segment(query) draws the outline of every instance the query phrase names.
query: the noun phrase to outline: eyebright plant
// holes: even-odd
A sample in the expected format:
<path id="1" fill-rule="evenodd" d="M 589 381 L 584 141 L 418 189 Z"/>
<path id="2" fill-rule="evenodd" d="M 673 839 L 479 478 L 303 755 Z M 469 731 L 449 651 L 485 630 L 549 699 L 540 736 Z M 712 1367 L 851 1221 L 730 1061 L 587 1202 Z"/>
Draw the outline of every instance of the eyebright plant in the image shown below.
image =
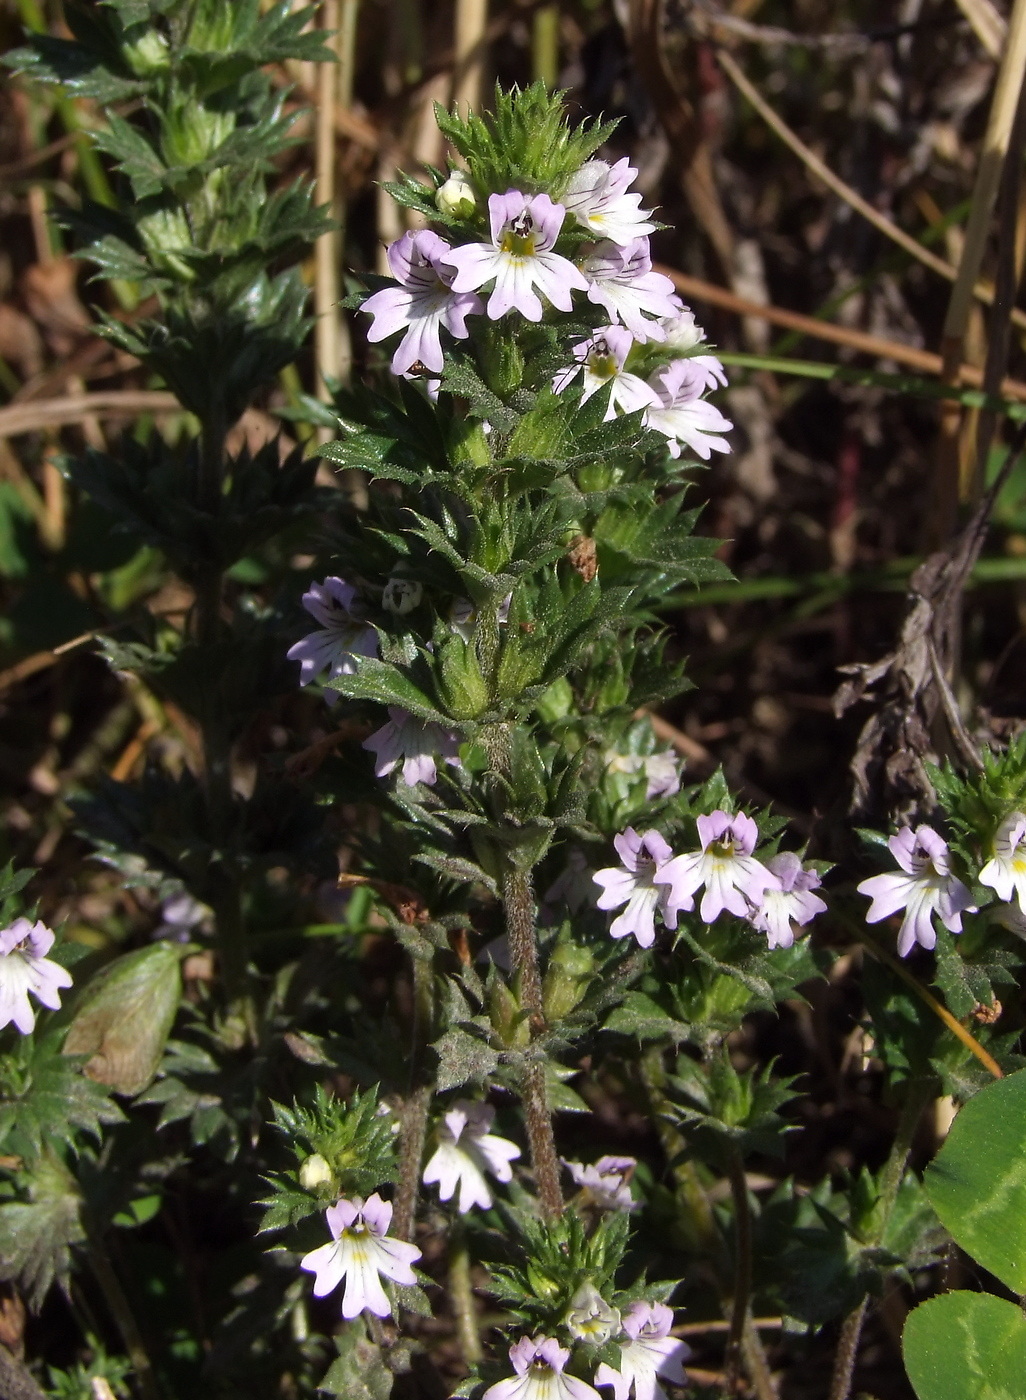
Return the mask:
<path id="1" fill-rule="evenodd" d="M 727 576 L 712 539 L 696 534 L 702 464 L 729 448 L 722 364 L 650 255 L 658 220 L 641 198 L 629 160 L 602 157 L 612 127 L 572 121 L 543 85 L 496 95 L 491 114 L 438 114 L 452 166 L 389 187 L 419 221 L 387 250 L 391 279 L 366 278 L 347 301 L 368 343 L 365 373 L 327 407 L 303 400 L 295 410 L 331 433 L 323 458 L 366 482 L 366 500 L 314 488 L 315 458 L 235 447 L 230 431 L 244 409 L 298 355 L 308 328 L 299 259 L 327 223 L 305 184 L 279 175 L 293 117 L 269 66 L 324 59 L 308 11 L 244 0 L 115 0 L 66 10 L 71 38 L 34 37 L 10 61 L 26 75 L 99 104 L 106 118 L 95 139 L 115 175 L 117 205 L 66 210 L 83 258 L 154 310 L 106 316 L 101 330 L 171 387 L 200 430 L 135 438 L 68 463 L 69 474 L 194 600 L 181 622 L 121 617 L 104 654 L 146 694 L 184 714 L 198 737 L 198 762 L 155 757 L 137 783 L 110 783 L 78 805 L 82 831 L 135 896 L 154 936 L 69 978 L 70 941 L 55 942 L 10 876 L 0 957 L 1 1267 L 36 1307 L 81 1270 L 94 1279 L 141 1390 L 378 1400 L 412 1388 L 498 1400 L 658 1400 L 688 1383 L 676 1316 L 726 1316 L 725 1389 L 768 1375 L 754 1309 L 820 1328 L 860 1315 L 868 1295 L 930 1262 L 940 1236 L 906 1156 L 919 1112 L 939 1089 L 968 1096 L 980 1057 L 867 969 L 868 1024 L 902 1116 L 894 1151 L 882 1171 L 779 1186 L 755 1211 L 748 1168 L 782 1156 L 794 1126 L 792 1081 L 769 1066 L 735 1064 L 727 1043 L 751 1014 L 794 1002 L 833 956 L 810 939 L 825 874 L 770 812 L 741 810 L 721 773 L 695 786 L 647 714 L 689 684 L 660 616 L 687 590 Z M 1026 747 L 1020 742 L 972 777 L 936 772 L 937 809 L 888 843 L 899 868 L 863 880 L 869 912 L 841 889 L 837 912 L 873 948 L 875 926 L 903 911 L 898 951 L 935 947 L 937 982 L 963 1021 L 1012 975 L 1023 914 Z M 652 1129 L 645 1153 L 624 1156 L 590 1106 L 614 1092 L 637 1106 Z M 430 1353 L 430 1314 L 454 1318 L 462 1360 L 443 1377 Z M 216 1234 L 217 1269 L 193 1269 L 193 1217 Z M 121 1285 L 112 1257 L 149 1271 L 150 1293 Z M 496 1324 L 484 1332 L 474 1288 L 485 1270 Z M 288 734 L 289 758 L 259 744 L 275 727 Z M 985 1041 L 1009 1063 L 1010 1039 L 980 1030 Z M 103 1338 L 81 1339 L 111 1374 Z"/>

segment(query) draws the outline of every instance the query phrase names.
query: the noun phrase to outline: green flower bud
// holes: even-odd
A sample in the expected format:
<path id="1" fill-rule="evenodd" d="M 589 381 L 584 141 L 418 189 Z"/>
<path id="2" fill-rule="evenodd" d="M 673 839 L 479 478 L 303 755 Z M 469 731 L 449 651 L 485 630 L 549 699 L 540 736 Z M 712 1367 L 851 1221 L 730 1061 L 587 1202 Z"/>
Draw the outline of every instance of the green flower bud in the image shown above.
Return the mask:
<path id="1" fill-rule="evenodd" d="M 477 205 L 475 194 L 468 178 L 463 172 L 456 170 L 451 172 L 449 178 L 436 190 L 435 203 L 440 212 L 454 219 L 469 219 L 475 212 Z"/>
<path id="2" fill-rule="evenodd" d="M 122 56 L 127 65 L 137 77 L 148 77 L 169 65 L 169 54 L 167 42 L 158 31 L 143 25 L 141 35 L 122 45 Z"/>
<path id="3" fill-rule="evenodd" d="M 543 984 L 543 1009 L 547 1021 L 558 1021 L 570 1013 L 579 1003 L 593 971 L 594 959 L 591 952 L 572 943 L 562 941 L 557 944 L 550 957 Z"/>

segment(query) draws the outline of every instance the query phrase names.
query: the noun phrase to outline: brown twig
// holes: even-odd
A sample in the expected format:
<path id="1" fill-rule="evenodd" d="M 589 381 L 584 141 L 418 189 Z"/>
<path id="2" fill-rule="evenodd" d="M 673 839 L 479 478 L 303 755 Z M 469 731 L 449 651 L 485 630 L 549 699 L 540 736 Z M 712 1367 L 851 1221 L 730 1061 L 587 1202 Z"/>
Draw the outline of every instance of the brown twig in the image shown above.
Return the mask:
<path id="1" fill-rule="evenodd" d="M 175 395 L 165 391 L 135 390 L 108 390 L 10 405 L 0 408 L 0 436 L 5 438 L 81 421 L 92 415 L 134 416 L 138 414 L 183 412 Z"/>
<path id="2" fill-rule="evenodd" d="M 761 304 L 742 297 L 724 287 L 696 278 L 665 265 L 657 265 L 657 270 L 671 279 L 684 296 L 730 311 L 740 316 L 760 318 L 770 323 L 806 336 L 844 346 L 858 352 L 902 364 L 931 376 L 940 376 L 944 364 L 940 355 L 843 326 L 839 326 L 783 308 Z M 1003 397 L 1026 402 L 1026 382 L 1006 379 L 1000 384 Z M 983 373 L 978 367 L 963 365 L 960 371 L 961 382 L 975 386 L 983 385 Z"/>

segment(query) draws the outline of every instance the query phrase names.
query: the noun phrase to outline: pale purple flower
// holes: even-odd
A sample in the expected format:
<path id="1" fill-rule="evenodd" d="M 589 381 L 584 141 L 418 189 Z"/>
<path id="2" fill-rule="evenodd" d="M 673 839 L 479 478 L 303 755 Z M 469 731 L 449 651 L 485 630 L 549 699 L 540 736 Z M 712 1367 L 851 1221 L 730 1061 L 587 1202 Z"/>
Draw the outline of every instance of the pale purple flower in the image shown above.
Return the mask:
<path id="1" fill-rule="evenodd" d="M 693 350 L 705 340 L 705 330 L 697 324 L 693 311 L 687 307 L 683 307 L 675 314 L 662 320 L 661 327 L 666 347 L 682 352 Z"/>
<path id="2" fill-rule="evenodd" d="M 360 619 L 355 587 L 333 575 L 319 584 L 314 582 L 302 598 L 303 606 L 322 626 L 293 645 L 287 653 L 287 658 L 301 663 L 300 684 L 304 686 L 315 682 L 327 671 L 329 679 L 356 673 L 356 656 L 376 657 L 378 653 L 378 639 L 376 631 Z"/>
<path id="3" fill-rule="evenodd" d="M 703 885 L 705 889 L 699 914 L 705 923 L 711 924 L 724 909 L 740 917 L 746 917 L 761 904 L 766 890 L 779 887 L 780 880 L 751 855 L 759 838 L 756 822 L 743 813 L 733 815 L 717 810 L 696 820 L 702 850 L 675 857 L 661 866 L 654 878 L 655 885 L 666 887 L 666 920 L 675 929 L 678 912 L 694 908 L 694 895 Z"/>
<path id="4" fill-rule="evenodd" d="M 626 192 L 638 173 L 625 156 L 611 166 L 604 160 L 594 159 L 587 162 L 572 176 L 562 203 L 579 223 L 599 237 L 624 245 L 655 231 L 657 225 L 651 221 L 648 212 L 640 209 L 642 194 Z"/>
<path id="5" fill-rule="evenodd" d="M 621 322 L 638 341 L 662 341 L 666 335 L 662 322 L 663 318 L 671 318 L 682 308 L 669 278 L 652 270 L 649 242 L 648 238 L 638 238 L 624 246 L 607 239 L 595 245 L 584 258 L 581 269 L 589 284 L 588 300 L 605 310 L 611 322 Z"/>
<path id="6" fill-rule="evenodd" d="M 39 920 L 32 924 L 28 918 L 20 917 L 0 933 L 0 1030 L 12 1022 L 19 1032 L 26 1035 L 32 1032 L 35 1022 L 35 1012 L 29 1001 L 30 993 L 42 1006 L 55 1010 L 61 1007 L 59 991 L 71 987 L 73 979 L 67 970 L 46 956 L 55 942 L 55 934 Z"/>
<path id="7" fill-rule="evenodd" d="M 611 386 L 611 393 L 603 421 L 608 421 L 615 417 L 618 408 L 628 413 L 647 408 L 653 412 L 659 401 L 657 394 L 643 379 L 623 369 L 634 340 L 629 331 L 619 325 L 598 329 L 591 337 L 574 345 L 573 350 L 576 363 L 559 371 L 554 378 L 552 387 L 556 393 L 562 393 L 579 375 L 583 374 L 582 404 L 601 389 Z"/>
<path id="8" fill-rule="evenodd" d="M 921 825 L 914 831 L 906 825 L 889 839 L 887 844 L 903 873 L 885 873 L 862 881 L 856 888 L 873 900 L 865 920 L 873 924 L 904 908 L 905 912 L 898 938 L 898 954 L 904 958 L 917 943 L 929 950 L 936 946 L 936 933 L 931 916 L 936 913 L 946 928 L 954 934 L 962 931 L 962 912 L 974 912 L 976 908 L 966 885 L 950 873 L 950 861 L 947 843 L 929 825 Z"/>
<path id="9" fill-rule="evenodd" d="M 605 1155 L 592 1164 L 584 1164 L 564 1159 L 564 1163 L 575 1182 L 593 1203 L 603 1209 L 631 1211 L 636 1206 L 631 1193 L 629 1183 L 637 1166 L 637 1160 L 628 1156 Z"/>
<path id="10" fill-rule="evenodd" d="M 458 1210 L 463 1215 L 475 1206 L 485 1210 L 491 1206 L 493 1198 L 485 1176 L 486 1171 L 502 1184 L 512 1179 L 511 1162 L 521 1156 L 521 1150 L 515 1143 L 489 1132 L 496 1113 L 490 1105 L 460 1099 L 447 1111 L 438 1127 L 438 1146 L 423 1171 L 424 1184 L 438 1184 L 440 1200 L 449 1201 L 459 1186 Z"/>
<path id="11" fill-rule="evenodd" d="M 544 194 L 529 196 L 511 188 L 505 195 L 493 194 L 488 198 L 492 243 L 472 243 L 453 248 L 446 256 L 447 263 L 457 269 L 452 285 L 454 292 L 471 293 L 495 281 L 487 306 L 488 316 L 495 321 L 515 307 L 528 321 L 541 321 L 544 309 L 535 288 L 556 308 L 567 313 L 572 310 L 572 290 L 587 291 L 588 283 L 573 263 L 552 251 L 565 217 L 565 209 Z"/>
<path id="12" fill-rule="evenodd" d="M 606 868 L 595 873 L 592 880 L 603 889 L 596 902 L 599 909 L 611 910 L 625 904 L 626 908 L 610 925 L 610 935 L 618 939 L 633 934 L 642 948 L 651 947 L 655 939 L 655 915 L 657 907 L 664 916 L 667 891 L 656 885 L 655 880 L 672 855 L 671 848 L 657 831 L 650 830 L 640 835 L 629 826 L 624 832 L 616 836 L 613 843 L 622 863 L 619 867 Z"/>
<path id="13" fill-rule="evenodd" d="M 687 1383 L 682 1363 L 690 1357 L 690 1350 L 684 1342 L 669 1335 L 673 1320 L 673 1311 L 665 1304 L 639 1301 L 631 1305 L 623 1320 L 623 1330 L 631 1340 L 620 1344 L 620 1367 L 618 1372 L 604 1362 L 597 1369 L 595 1379 L 597 1385 L 614 1387 L 614 1400 L 628 1400 L 633 1385 L 634 1400 L 667 1400 L 665 1392 L 659 1382 L 659 1377 L 677 1386 Z"/>
<path id="14" fill-rule="evenodd" d="M 669 750 L 648 755 L 624 754 L 614 751 L 606 753 L 607 771 L 631 776 L 642 771 L 647 779 L 646 800 L 677 794 L 680 788 L 681 776 L 680 766 L 673 753 Z"/>
<path id="15" fill-rule="evenodd" d="M 421 782 L 432 786 L 437 780 L 436 755 L 452 766 L 461 767 L 458 736 L 436 723 L 422 721 L 400 707 L 388 706 L 389 721 L 363 741 L 362 747 L 376 754 L 375 773 L 377 777 L 387 777 L 402 761 L 402 779 L 408 787 Z"/>
<path id="16" fill-rule="evenodd" d="M 981 883 L 993 889 L 1001 901 L 1010 902 L 1014 895 L 1017 899 L 1021 910 L 1026 912 L 1026 825 L 1026 815 L 1017 811 L 1006 817 L 999 826 L 993 841 L 994 856 L 984 865 L 979 877 Z"/>
<path id="17" fill-rule="evenodd" d="M 588 863 L 585 853 L 579 848 L 572 848 L 567 854 L 564 869 L 545 893 L 544 900 L 547 905 L 565 903 L 572 913 L 578 912 L 592 901 L 594 893 L 593 872 Z"/>
<path id="18" fill-rule="evenodd" d="M 681 443 L 688 447 L 704 460 L 708 460 L 713 450 L 727 452 L 731 449 L 722 435 L 734 426 L 716 407 L 700 396 L 711 386 L 710 380 L 718 377 L 715 369 L 702 361 L 713 361 L 719 366 L 714 356 L 677 359 L 652 374 L 647 382 L 659 400 L 657 406 L 649 409 L 645 417 L 645 425 L 667 436 L 669 453 L 676 458 L 681 455 Z"/>
<path id="19" fill-rule="evenodd" d="M 411 1265 L 422 1256 L 416 1245 L 386 1237 L 394 1208 L 375 1193 L 364 1201 L 360 1198 L 341 1199 L 325 1213 L 332 1241 L 305 1255 L 300 1264 L 301 1269 L 316 1274 L 312 1292 L 319 1297 L 328 1294 L 345 1278 L 346 1284 L 342 1305 L 342 1316 L 350 1320 L 366 1309 L 379 1317 L 389 1316 L 392 1308 L 381 1284 L 381 1275 L 401 1285 L 412 1286 L 417 1280 Z"/>
<path id="20" fill-rule="evenodd" d="M 387 248 L 387 256 L 392 273 L 400 285 L 383 289 L 369 297 L 360 308 L 375 319 L 367 339 L 375 343 L 401 330 L 406 332 L 392 358 L 391 369 L 397 375 L 406 375 L 417 363 L 438 375 L 444 367 L 439 328 L 444 327 L 457 339 L 467 338 L 466 316 L 483 311 L 481 299 L 467 290 L 454 290 L 449 244 L 432 231 L 419 230 L 406 233 Z"/>
<path id="21" fill-rule="evenodd" d="M 816 870 L 804 870 L 800 859 L 795 853 L 784 851 L 767 860 L 767 868 L 777 877 L 780 887 L 767 889 L 758 908 L 751 916 L 754 927 L 767 934 L 769 949 L 789 947 L 794 943 L 794 925 L 805 926 L 818 914 L 826 910 L 827 905 L 819 896 L 812 893 L 822 883 Z"/>
<path id="22" fill-rule="evenodd" d="M 582 1341 L 594 1346 L 602 1346 L 615 1334 L 621 1330 L 622 1321 L 620 1312 L 605 1301 L 592 1282 L 586 1280 L 575 1292 L 564 1321 L 565 1328 L 575 1340 Z"/>
<path id="23" fill-rule="evenodd" d="M 481 1400 L 602 1400 L 594 1388 L 582 1380 L 564 1374 L 564 1368 L 570 1357 L 570 1351 L 560 1346 L 554 1338 L 545 1337 L 525 1338 L 510 1347 L 509 1356 L 516 1375 L 492 1385 L 484 1394 Z"/>

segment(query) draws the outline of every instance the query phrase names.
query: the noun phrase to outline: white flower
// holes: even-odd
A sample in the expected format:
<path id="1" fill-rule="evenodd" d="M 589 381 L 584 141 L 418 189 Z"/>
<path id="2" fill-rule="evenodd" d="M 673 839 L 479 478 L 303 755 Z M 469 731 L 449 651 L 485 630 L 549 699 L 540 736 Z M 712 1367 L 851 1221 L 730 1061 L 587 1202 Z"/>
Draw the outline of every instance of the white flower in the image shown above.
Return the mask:
<path id="1" fill-rule="evenodd" d="M 342 1305 L 343 1318 L 352 1319 L 365 1309 L 380 1317 L 389 1316 L 391 1307 L 381 1283 L 382 1275 L 402 1285 L 412 1286 L 417 1282 L 411 1264 L 422 1256 L 415 1245 L 386 1237 L 394 1208 L 375 1193 L 365 1201 L 341 1199 L 325 1213 L 333 1241 L 307 1254 L 300 1262 L 301 1269 L 316 1274 L 312 1292 L 319 1297 L 333 1291 L 345 1277 L 346 1284 Z"/>
<path id="2" fill-rule="evenodd" d="M 694 314 L 690 308 L 684 307 L 675 315 L 665 318 L 661 323 L 665 345 L 669 348 L 682 352 L 690 351 L 705 340 L 705 330 L 696 323 Z"/>
<path id="3" fill-rule="evenodd" d="M 509 1349 L 509 1355 L 516 1375 L 492 1385 L 484 1394 L 481 1400 L 602 1400 L 594 1388 L 582 1380 L 564 1374 L 564 1368 L 570 1357 L 570 1351 L 560 1346 L 555 1339 L 546 1337 L 530 1338 L 525 1337 Z"/>
<path id="4" fill-rule="evenodd" d="M 625 904 L 626 908 L 610 925 L 610 935 L 617 939 L 633 934 L 642 948 L 651 947 L 655 940 L 655 914 L 658 909 L 664 916 L 668 891 L 656 885 L 655 880 L 672 856 L 671 848 L 658 832 L 650 830 L 640 835 L 629 827 L 615 838 L 613 843 L 622 863 L 620 867 L 606 868 L 595 873 L 592 880 L 603 889 L 596 901 L 598 909 L 611 910 Z"/>
<path id="5" fill-rule="evenodd" d="M 686 1382 L 683 1363 L 691 1353 L 685 1342 L 669 1337 L 674 1314 L 669 1307 L 660 1303 L 635 1302 L 624 1317 L 623 1329 L 631 1341 L 620 1346 L 620 1368 L 618 1372 L 605 1362 L 598 1367 L 595 1377 L 596 1385 L 613 1387 L 615 1400 L 628 1400 L 633 1384 L 635 1400 L 666 1400 L 665 1392 L 658 1382 L 659 1376 L 677 1386 Z"/>
<path id="6" fill-rule="evenodd" d="M 625 245 L 656 230 L 656 225 L 649 219 L 648 212 L 640 209 L 641 193 L 626 193 L 638 173 L 626 156 L 611 166 L 604 160 L 596 159 L 586 162 L 572 178 L 562 201 L 565 208 L 585 227 L 600 237 Z"/>
<path id="7" fill-rule="evenodd" d="M 322 584 L 314 583 L 302 598 L 303 606 L 322 626 L 293 645 L 287 653 L 288 659 L 301 662 L 300 684 L 304 686 L 315 682 L 326 670 L 329 678 L 354 674 L 357 668 L 356 657 L 378 657 L 378 639 L 376 631 L 361 620 L 362 609 L 354 586 L 337 576 L 325 578 Z M 332 703 L 338 695 L 330 695 Z"/>
<path id="8" fill-rule="evenodd" d="M 56 1010 L 61 1006 L 59 991 L 72 986 L 72 977 L 68 971 L 46 956 L 55 941 L 55 934 L 40 921 L 33 923 L 24 917 L 19 917 L 7 928 L 0 932 L 0 1029 L 11 1023 L 23 1034 L 30 1034 L 35 1025 L 35 1013 L 29 1001 L 30 994 L 44 1006 Z"/>
<path id="9" fill-rule="evenodd" d="M 666 333 L 664 327 L 666 318 L 672 318 L 681 305 L 669 278 L 652 270 L 648 238 L 638 238 L 624 246 L 607 239 L 595 245 L 586 256 L 580 268 L 589 282 L 588 299 L 594 304 L 603 307 L 612 322 L 622 322 L 638 341 L 663 340 Z"/>
<path id="10" fill-rule="evenodd" d="M 970 892 L 963 882 L 951 873 L 947 842 L 931 827 L 924 824 L 913 830 L 906 826 L 888 839 L 888 845 L 903 873 L 891 872 L 875 876 L 861 882 L 856 889 L 873 900 L 865 918 L 868 923 L 877 922 L 901 910 L 905 911 L 898 938 L 898 954 L 904 958 L 917 943 L 927 949 L 935 948 L 936 935 L 931 916 L 937 913 L 945 927 L 955 934 L 962 930 L 962 912 L 975 912 Z"/>
<path id="11" fill-rule="evenodd" d="M 1010 902 L 1014 894 L 1018 901 L 1020 909 L 1026 912 L 1026 850 L 1023 845 L 1026 834 L 1026 815 L 1020 812 L 1013 812 L 1001 822 L 993 841 L 994 855 L 984 866 L 979 877 L 981 883 L 995 890 L 1000 900 Z"/>
<path id="12" fill-rule="evenodd" d="M 761 905 L 766 890 L 779 887 L 780 881 L 752 855 L 759 836 L 757 824 L 744 813 L 731 814 L 717 810 L 696 820 L 702 850 L 680 855 L 664 863 L 654 877 L 656 886 L 665 886 L 667 923 L 675 929 L 678 912 L 693 910 L 695 892 L 705 886 L 700 912 L 703 921 L 710 925 L 724 909 L 739 917 L 746 917 Z"/>
<path id="13" fill-rule="evenodd" d="M 493 194 L 488 198 L 492 243 L 469 243 L 451 249 L 446 255 L 446 263 L 457 270 L 451 285 L 455 293 L 471 293 L 495 281 L 487 305 L 487 315 L 495 321 L 515 307 L 529 321 L 540 321 L 544 311 L 536 287 L 557 310 L 572 311 L 572 289 L 586 291 L 589 286 L 578 269 L 567 259 L 552 251 L 565 217 L 565 207 L 555 203 L 545 194 L 530 196 L 512 189 L 503 195 Z"/>
<path id="14" fill-rule="evenodd" d="M 794 942 L 794 924 L 804 926 L 827 908 L 826 903 L 812 891 L 818 888 L 821 882 L 817 871 L 803 869 L 800 858 L 794 853 L 785 851 L 779 853 L 767 861 L 767 868 L 778 878 L 780 889 L 770 887 L 764 892 L 760 906 L 752 915 L 752 922 L 757 929 L 767 934 L 769 948 L 790 947 Z"/>
<path id="15" fill-rule="evenodd" d="M 589 338 L 574 345 L 573 352 L 577 363 L 559 371 L 553 381 L 553 391 L 561 393 L 582 373 L 584 387 L 582 403 L 600 390 L 610 386 L 611 392 L 603 421 L 614 419 L 618 408 L 627 413 L 647 408 L 651 411 L 660 403 L 657 394 L 643 379 L 623 369 L 634 339 L 624 327 L 610 326 L 598 330 Z"/>
<path id="16" fill-rule="evenodd" d="M 712 360 L 719 365 L 713 356 L 676 359 L 649 377 L 649 386 L 657 396 L 658 404 L 646 412 L 645 425 L 667 436 L 669 453 L 676 458 L 681 455 L 681 443 L 688 447 L 704 460 L 709 460 L 712 451 L 730 452 L 729 444 L 722 435 L 734 426 L 716 407 L 700 396 L 710 388 L 710 376 L 719 377 L 710 365 L 699 362 Z"/>
<path id="17" fill-rule="evenodd" d="M 636 1204 L 631 1194 L 629 1183 L 638 1164 L 634 1157 L 606 1155 L 600 1158 L 594 1164 L 584 1164 L 564 1159 L 564 1163 L 574 1180 L 588 1199 L 601 1208 L 609 1210 L 633 1210 Z"/>
<path id="18" fill-rule="evenodd" d="M 475 1206 L 488 1210 L 494 1199 L 484 1176 L 487 1170 L 498 1182 L 507 1183 L 512 1179 L 511 1162 L 521 1156 L 520 1148 L 510 1141 L 489 1132 L 495 1116 L 495 1110 L 487 1104 L 458 1100 L 446 1114 L 438 1128 L 438 1147 L 423 1171 L 424 1184 L 438 1183 L 440 1200 L 449 1201 L 459 1185 L 458 1209 L 462 1215 Z"/>

